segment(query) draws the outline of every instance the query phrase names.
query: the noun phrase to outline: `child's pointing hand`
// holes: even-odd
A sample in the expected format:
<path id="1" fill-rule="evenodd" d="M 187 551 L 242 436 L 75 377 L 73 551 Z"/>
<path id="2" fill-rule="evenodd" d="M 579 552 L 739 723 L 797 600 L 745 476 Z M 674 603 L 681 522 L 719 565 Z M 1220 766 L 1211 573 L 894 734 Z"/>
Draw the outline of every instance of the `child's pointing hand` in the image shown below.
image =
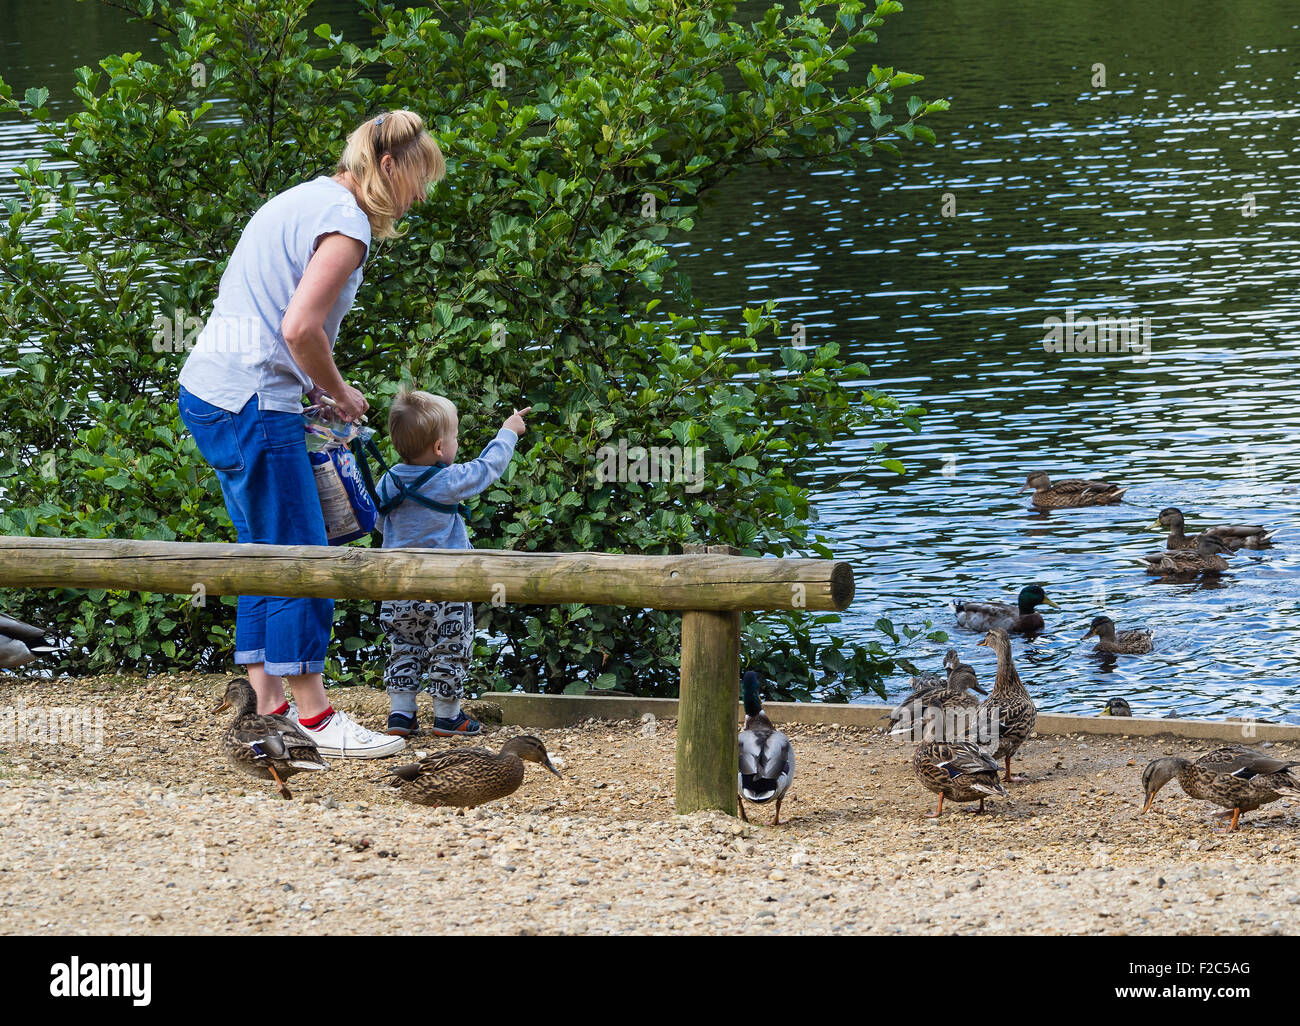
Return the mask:
<path id="1" fill-rule="evenodd" d="M 525 432 L 526 426 L 523 417 L 531 411 L 531 406 L 520 410 L 516 409 L 508 419 L 504 422 L 503 427 L 520 436 Z"/>

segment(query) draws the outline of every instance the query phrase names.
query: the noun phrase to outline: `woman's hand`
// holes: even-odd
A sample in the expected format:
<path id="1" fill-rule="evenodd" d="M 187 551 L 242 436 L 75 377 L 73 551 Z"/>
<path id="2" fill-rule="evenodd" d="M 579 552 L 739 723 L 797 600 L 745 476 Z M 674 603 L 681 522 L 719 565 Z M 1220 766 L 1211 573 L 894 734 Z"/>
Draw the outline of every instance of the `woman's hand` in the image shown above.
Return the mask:
<path id="1" fill-rule="evenodd" d="M 369 408 L 368 402 L 360 391 L 349 384 L 344 383 L 343 394 L 335 399 L 336 409 L 341 419 L 350 423 L 363 419 Z"/>

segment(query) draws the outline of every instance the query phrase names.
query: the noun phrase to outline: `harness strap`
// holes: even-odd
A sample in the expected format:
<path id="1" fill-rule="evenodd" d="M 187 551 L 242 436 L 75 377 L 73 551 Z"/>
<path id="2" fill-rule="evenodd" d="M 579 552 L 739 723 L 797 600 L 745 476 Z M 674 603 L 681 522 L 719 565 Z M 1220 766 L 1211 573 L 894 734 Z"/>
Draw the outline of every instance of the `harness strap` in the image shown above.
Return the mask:
<path id="1" fill-rule="evenodd" d="M 408 485 L 400 480 L 391 470 L 372 439 L 365 439 L 362 444 L 379 463 L 384 472 L 397 488 L 397 494 L 386 499 L 375 485 L 369 469 L 364 459 L 358 461 L 365 482 L 375 501 L 378 512 L 382 515 L 387 515 L 400 504 L 408 499 L 428 509 L 451 515 L 466 516 L 467 508 L 463 503 L 453 506 L 436 502 L 417 492 L 446 465 L 439 464 L 432 466 Z"/>

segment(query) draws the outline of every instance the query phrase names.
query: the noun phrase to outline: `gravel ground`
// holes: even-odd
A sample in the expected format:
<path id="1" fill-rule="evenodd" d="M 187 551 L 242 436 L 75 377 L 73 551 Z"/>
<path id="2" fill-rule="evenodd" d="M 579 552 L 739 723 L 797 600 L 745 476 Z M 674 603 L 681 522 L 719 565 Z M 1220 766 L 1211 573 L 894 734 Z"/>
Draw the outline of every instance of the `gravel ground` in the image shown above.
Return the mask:
<path id="1" fill-rule="evenodd" d="M 597 722 L 540 733 L 565 775 L 563 782 L 531 765 L 522 788 L 509 798 L 469 812 L 408 806 L 376 782 L 384 763 L 332 761 L 332 772 L 294 777 L 294 802 L 227 767 L 217 749 L 227 718 L 212 719 L 225 677 L 178 675 L 147 680 L 113 677 L 44 682 L 8 678 L 0 687 L 0 706 L 102 708 L 102 750 L 0 740 L 0 934 L 249 933 L 733 934 L 758 932 L 943 934 L 1294 933 L 1300 926 L 1300 896 L 1294 889 L 1300 821 L 1287 799 L 1245 817 L 1239 834 L 1215 834 L 1211 806 L 1190 800 L 1172 783 L 1142 818 L 1140 768 L 1156 755 L 1207 752 L 1214 744 L 1174 738 L 1034 737 L 1014 767 L 1032 778 L 980 817 L 954 810 L 936 822 L 921 818 L 935 804 L 910 773 L 911 747 L 869 729 L 791 725 L 800 768 L 777 828 L 768 827 L 772 808 L 751 809 L 754 825 L 709 812 L 678 818 L 673 811 L 675 723 Z M 387 700 L 381 692 L 340 688 L 332 700 L 370 726 L 382 725 Z M 524 729 L 508 727 L 485 732 L 489 748 Z M 464 742 L 421 737 L 407 752 Z M 1271 751 L 1295 759 L 1298 746 L 1278 743 Z"/>

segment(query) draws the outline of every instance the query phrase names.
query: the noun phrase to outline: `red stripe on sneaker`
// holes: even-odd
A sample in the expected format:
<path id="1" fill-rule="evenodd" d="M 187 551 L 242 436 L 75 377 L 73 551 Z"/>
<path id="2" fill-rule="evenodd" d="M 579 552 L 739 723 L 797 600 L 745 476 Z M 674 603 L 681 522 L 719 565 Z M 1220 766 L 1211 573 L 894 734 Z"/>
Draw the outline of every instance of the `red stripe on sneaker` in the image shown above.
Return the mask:
<path id="1" fill-rule="evenodd" d="M 304 717 L 299 720 L 300 724 L 308 729 L 319 730 L 325 726 L 334 713 L 331 705 L 324 711 L 316 716 L 308 718 Z"/>

